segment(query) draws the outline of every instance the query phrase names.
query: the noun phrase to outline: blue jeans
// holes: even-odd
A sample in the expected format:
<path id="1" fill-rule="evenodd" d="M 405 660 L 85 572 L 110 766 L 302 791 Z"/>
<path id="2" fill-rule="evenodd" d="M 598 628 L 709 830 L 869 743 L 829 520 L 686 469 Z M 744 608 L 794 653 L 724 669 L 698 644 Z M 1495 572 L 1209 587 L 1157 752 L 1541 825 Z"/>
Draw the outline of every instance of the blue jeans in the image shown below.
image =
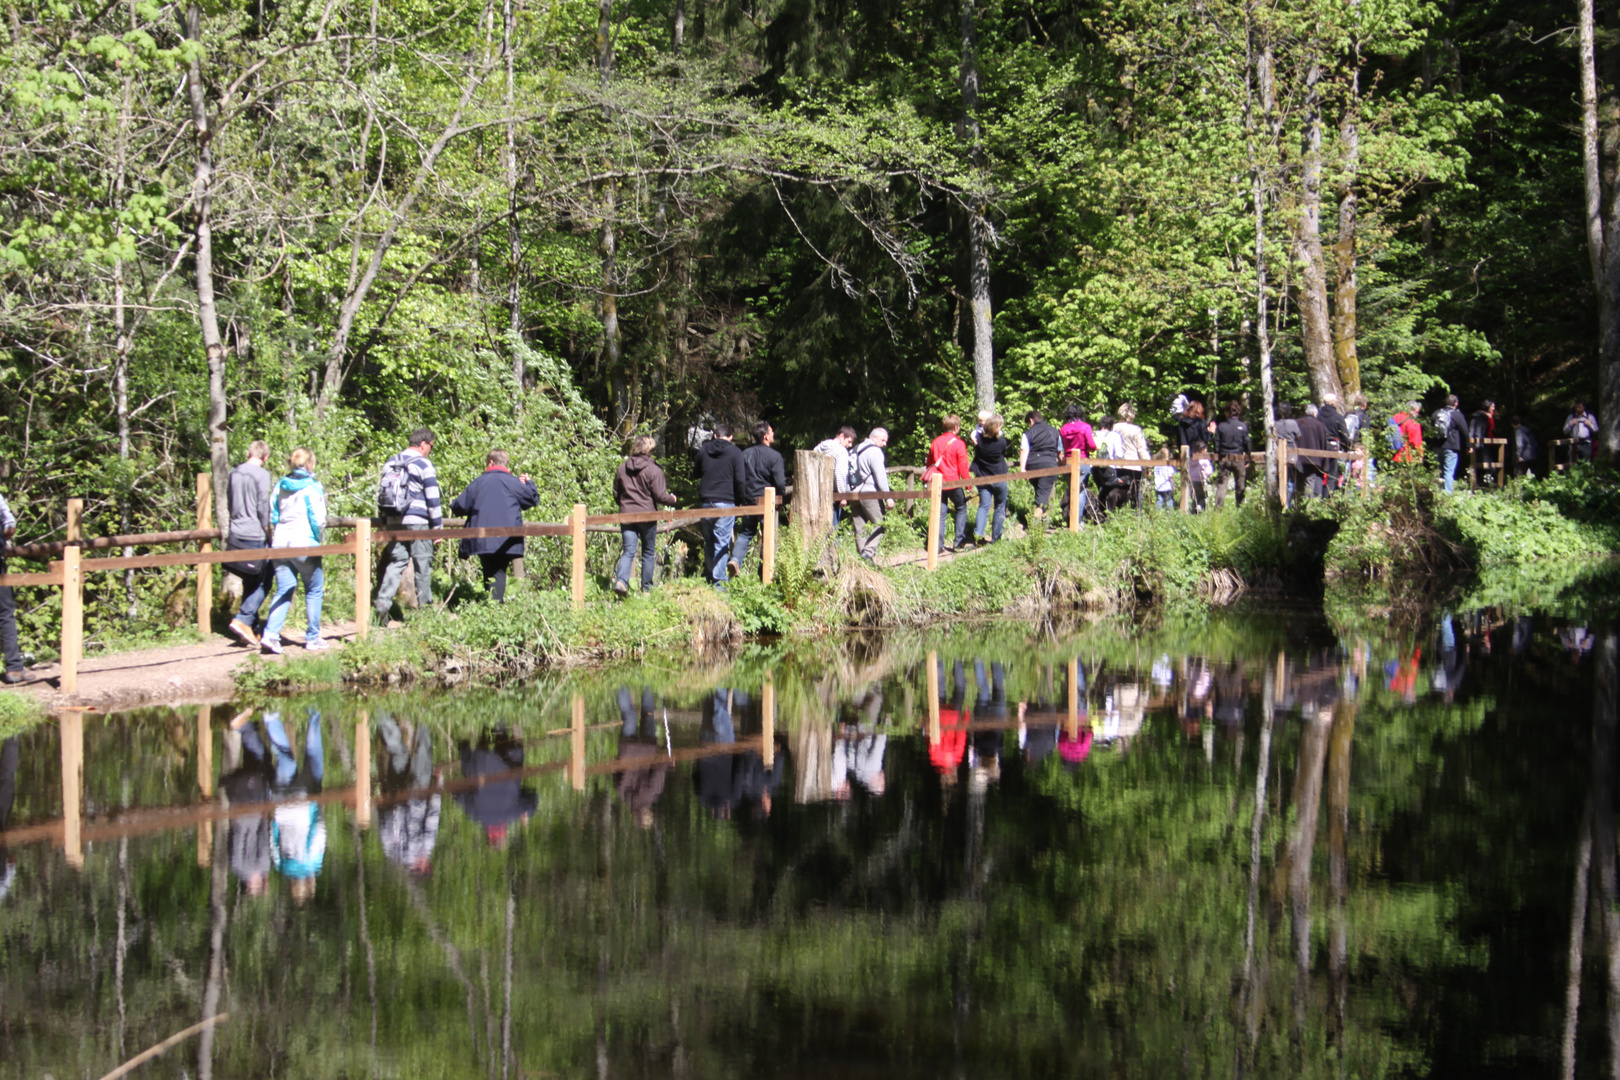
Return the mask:
<path id="1" fill-rule="evenodd" d="M 306 643 L 320 639 L 321 614 L 324 591 L 324 575 L 321 556 L 274 560 L 275 588 L 264 632 L 264 639 L 277 642 L 289 613 L 293 595 L 300 580 L 304 584 L 306 603 Z"/>
<path id="2" fill-rule="evenodd" d="M 1005 481 L 981 486 L 975 529 L 976 536 L 982 540 L 985 535 L 986 524 L 992 501 L 994 505 L 994 515 L 992 540 L 999 541 L 1002 534 L 1008 499 L 1008 485 Z"/>
<path id="3" fill-rule="evenodd" d="M 1157 505 L 1162 510 L 1171 510 L 1175 509 L 1175 493 L 1172 491 L 1157 491 Z"/>
<path id="4" fill-rule="evenodd" d="M 1082 464 L 1080 471 L 1079 489 L 1077 493 L 1072 491 L 1068 492 L 1064 500 L 1063 507 L 1066 515 L 1070 499 L 1077 497 L 1078 501 L 1077 517 L 1083 522 L 1087 499 L 1087 485 L 1091 472 L 1091 466 Z"/>
<path id="5" fill-rule="evenodd" d="M 1455 475 L 1459 459 L 1459 451 L 1449 449 L 1445 449 L 1443 453 L 1443 464 L 1442 477 L 1444 490 L 1448 493 L 1452 493 Z"/>
<path id="6" fill-rule="evenodd" d="M 273 756 L 275 786 L 284 788 L 292 784 L 298 773 L 299 761 L 293 750 L 279 712 L 266 711 L 263 717 Z M 324 758 L 320 711 L 308 708 L 303 761 L 304 774 L 314 791 L 319 791 L 324 777 Z M 262 749 L 256 747 L 257 737 L 250 725 L 243 729 L 243 747 L 256 757 L 262 757 Z"/>
<path id="7" fill-rule="evenodd" d="M 967 514 L 967 498 L 961 487 L 943 491 L 940 518 L 940 541 L 942 546 L 948 543 L 959 548 L 964 542 L 966 534 Z M 954 506 L 954 534 L 948 528 L 948 518 Z M 946 539 L 955 536 L 952 540 Z"/>
<path id="8" fill-rule="evenodd" d="M 726 562 L 730 555 L 736 517 L 724 517 L 704 519 L 705 551 L 705 579 L 719 585 L 724 584 L 729 578 Z M 726 501 L 706 501 L 701 504 L 703 509 L 735 507 L 735 503 Z"/>
<path id="9" fill-rule="evenodd" d="M 622 721 L 621 734 L 626 737 L 636 737 L 638 733 L 653 736 L 656 730 L 656 698 L 651 687 L 643 686 L 640 691 L 639 709 L 633 692 L 629 686 L 622 686 L 617 693 L 617 701 Z M 640 730 L 644 723 L 645 731 Z"/>
<path id="10" fill-rule="evenodd" d="M 653 587 L 656 561 L 656 522 L 621 525 L 621 537 L 623 549 L 616 568 L 615 577 L 628 587 L 639 547 L 641 558 L 641 590 L 648 591 Z"/>
<path id="11" fill-rule="evenodd" d="M 244 578 L 244 597 L 235 619 L 245 625 L 252 627 L 258 623 L 261 610 L 266 599 L 270 595 L 274 579 L 273 564 L 267 561 L 262 573 L 254 578 Z"/>
<path id="12" fill-rule="evenodd" d="M 736 519 L 734 534 L 734 541 L 730 558 L 737 563 L 739 568 L 744 566 L 749 549 L 753 540 L 762 530 L 763 518 L 750 516 Z"/>

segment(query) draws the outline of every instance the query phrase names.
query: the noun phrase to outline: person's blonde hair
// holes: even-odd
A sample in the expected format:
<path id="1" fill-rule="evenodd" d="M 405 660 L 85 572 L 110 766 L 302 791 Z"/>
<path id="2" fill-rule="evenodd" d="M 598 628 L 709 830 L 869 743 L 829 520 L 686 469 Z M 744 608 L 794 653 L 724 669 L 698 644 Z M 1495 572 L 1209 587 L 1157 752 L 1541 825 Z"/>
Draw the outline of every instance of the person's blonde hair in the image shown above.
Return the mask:
<path id="1" fill-rule="evenodd" d="M 634 439 L 631 446 L 631 456 L 644 455 L 650 454 L 657 444 L 657 439 L 650 435 L 641 435 Z"/>
<path id="2" fill-rule="evenodd" d="M 314 453 L 306 448 L 299 447 L 293 450 L 288 457 L 289 465 L 291 469 L 307 468 L 313 471 L 315 460 Z"/>
<path id="3" fill-rule="evenodd" d="M 264 440 L 253 440 L 248 447 L 248 453 L 250 457 L 256 458 L 262 461 L 268 461 L 271 452 L 269 446 Z"/>
<path id="4" fill-rule="evenodd" d="M 1133 423 L 1136 416 L 1134 408 L 1130 403 L 1121 403 L 1115 411 L 1118 418 L 1128 423 Z"/>
<path id="5" fill-rule="evenodd" d="M 991 415 L 983 421 L 985 433 L 992 438 L 998 438 L 1004 425 L 1004 421 L 1002 417 L 998 415 Z"/>
<path id="6" fill-rule="evenodd" d="M 487 455 L 487 465 L 493 467 L 508 468 L 510 463 L 510 453 L 502 449 L 491 449 Z"/>
<path id="7" fill-rule="evenodd" d="M 992 410 L 980 410 L 977 414 L 977 420 L 982 425 L 991 418 L 994 414 Z"/>

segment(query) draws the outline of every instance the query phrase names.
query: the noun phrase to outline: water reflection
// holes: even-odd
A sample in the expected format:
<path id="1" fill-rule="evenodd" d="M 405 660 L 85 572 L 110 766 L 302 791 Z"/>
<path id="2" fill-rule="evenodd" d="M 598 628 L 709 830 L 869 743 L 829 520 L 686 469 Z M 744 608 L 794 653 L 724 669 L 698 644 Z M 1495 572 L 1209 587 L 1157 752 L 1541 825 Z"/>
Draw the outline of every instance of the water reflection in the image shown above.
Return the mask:
<path id="1" fill-rule="evenodd" d="M 204 1019 L 216 1021 L 189 1051 L 198 1075 L 744 1075 L 765 1071 L 901 1075 L 1268 1076 L 1550 1072 L 1560 1054 L 1586 1071 L 1607 1060 L 1614 894 L 1614 636 L 1573 621 L 1453 611 L 1407 637 L 1279 615 L 1127 636 L 1112 628 L 1065 637 L 978 628 L 872 646 L 750 659 L 706 673 L 641 668 L 586 675 L 516 693 L 286 701 L 218 724 L 158 711 L 81 723 L 82 771 L 71 724 L 0 744 L 0 956 L 0 1075 L 102 1074 L 135 1051 Z"/>

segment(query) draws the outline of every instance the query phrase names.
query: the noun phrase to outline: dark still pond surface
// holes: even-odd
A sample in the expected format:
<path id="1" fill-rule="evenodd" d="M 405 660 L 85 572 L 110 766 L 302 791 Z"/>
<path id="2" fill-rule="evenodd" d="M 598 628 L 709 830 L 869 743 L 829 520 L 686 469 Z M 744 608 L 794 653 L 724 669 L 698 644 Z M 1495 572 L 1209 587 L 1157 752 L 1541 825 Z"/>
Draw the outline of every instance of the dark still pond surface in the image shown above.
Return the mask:
<path id="1" fill-rule="evenodd" d="M 1255 611 L 1147 630 L 1105 625 L 1067 634 L 1003 625 L 746 655 L 721 667 L 684 667 L 671 658 L 499 692 L 316 697 L 75 718 L 4 741 L 0 762 L 0 1077 L 93 1077 L 198 1024 L 140 1073 L 192 1077 L 790 1077 L 1527 1076 L 1608 1069 L 1615 907 L 1615 634 L 1568 619 L 1487 611 L 1439 616 L 1405 634 L 1335 631 L 1319 614 Z"/>

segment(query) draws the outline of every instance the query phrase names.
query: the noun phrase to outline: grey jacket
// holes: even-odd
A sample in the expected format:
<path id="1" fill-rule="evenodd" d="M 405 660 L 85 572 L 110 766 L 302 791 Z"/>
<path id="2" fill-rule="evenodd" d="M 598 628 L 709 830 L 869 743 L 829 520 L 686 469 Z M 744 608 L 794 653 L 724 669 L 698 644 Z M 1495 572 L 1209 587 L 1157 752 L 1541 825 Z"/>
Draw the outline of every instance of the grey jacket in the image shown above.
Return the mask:
<path id="1" fill-rule="evenodd" d="M 230 515 L 229 538 L 240 542 L 246 540 L 267 541 L 270 534 L 271 516 L 270 492 L 273 480 L 268 470 L 250 460 L 236 467 L 229 476 L 227 490 L 228 507 Z"/>
<path id="2" fill-rule="evenodd" d="M 887 476 L 886 457 L 883 448 L 867 440 L 855 449 L 851 466 L 851 489 L 855 491 L 891 491 Z"/>

